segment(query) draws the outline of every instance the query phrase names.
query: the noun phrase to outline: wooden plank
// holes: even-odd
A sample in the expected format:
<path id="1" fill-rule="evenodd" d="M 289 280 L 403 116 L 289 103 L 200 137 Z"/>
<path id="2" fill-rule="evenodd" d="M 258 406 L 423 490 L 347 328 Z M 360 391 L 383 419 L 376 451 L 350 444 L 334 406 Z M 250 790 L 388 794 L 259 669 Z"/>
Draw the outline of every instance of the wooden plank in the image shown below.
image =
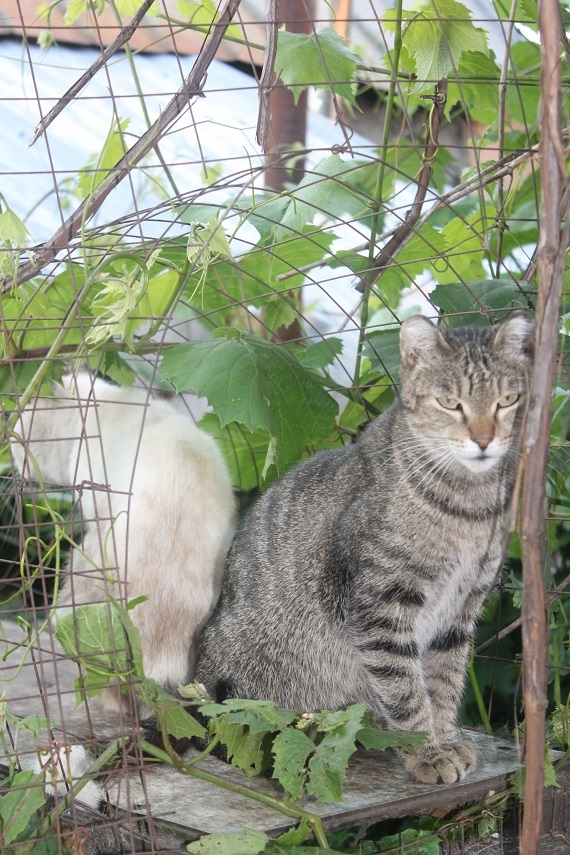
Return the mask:
<path id="1" fill-rule="evenodd" d="M 518 751 L 512 743 L 473 731 L 471 735 L 477 746 L 479 767 L 458 785 L 419 785 L 409 780 L 397 756 L 391 752 L 359 751 L 350 761 L 345 782 L 343 802 L 325 805 L 308 798 L 301 800 L 301 806 L 321 816 L 327 829 L 331 830 L 396 817 L 425 813 L 483 798 L 491 790 L 497 791 L 506 788 L 509 775 L 519 767 Z M 111 776 L 107 787 L 111 803 L 134 819 L 152 815 L 170 837 L 187 840 L 205 833 L 232 832 L 248 827 L 276 835 L 291 827 L 292 821 L 274 810 L 208 783 L 184 776 L 169 767 L 149 765 L 144 771 L 121 769 L 119 774 Z M 110 736 L 119 731 L 119 723 L 101 715 L 97 701 L 89 702 L 89 718 L 83 705 L 74 709 L 73 681 L 78 675 L 77 667 L 63 656 L 47 630 L 41 637 L 16 677 L 5 684 L 9 710 L 17 715 L 46 714 L 57 724 L 56 738 L 62 733 L 66 740 L 89 739 L 95 733 Z M 201 768 L 255 791 L 275 796 L 280 794 L 277 783 L 266 777 L 247 779 L 241 771 L 213 757 L 208 757 L 201 764 Z M 46 743 L 46 733 L 35 739 L 22 731 L 17 751 L 33 759 L 37 746 Z M 16 647 L 0 669 L 0 676 L 4 681 L 15 675 L 21 654 Z M 15 624 L 3 620 L 4 635 L 13 643 L 23 641 L 22 630 Z"/>
<path id="2" fill-rule="evenodd" d="M 506 789 L 508 776 L 519 767 L 518 752 L 513 743 L 471 731 L 469 735 L 476 742 L 479 761 L 479 767 L 458 785 L 423 785 L 410 782 L 398 758 L 392 752 L 360 751 L 351 758 L 346 776 L 343 803 L 320 804 L 308 797 L 298 802 L 301 807 L 322 817 L 326 829 L 331 830 L 378 821 L 382 819 L 427 813 L 441 807 L 451 807 L 482 798 L 491 790 Z M 152 767 L 145 774 L 145 789 L 154 817 L 167 822 L 167 828 L 185 837 L 217 832 L 236 832 L 246 827 L 263 831 L 273 836 L 283 832 L 293 825 L 292 821 L 272 809 L 208 783 L 183 777 L 170 767 Z M 211 756 L 201 763 L 200 767 L 230 782 L 248 786 L 254 791 L 274 796 L 281 794 L 277 783 L 265 777 L 246 779 L 242 772 Z M 130 780 L 130 796 L 132 801 L 145 801 L 140 780 Z M 113 802 L 124 808 L 120 788 L 111 786 L 109 792 Z"/>

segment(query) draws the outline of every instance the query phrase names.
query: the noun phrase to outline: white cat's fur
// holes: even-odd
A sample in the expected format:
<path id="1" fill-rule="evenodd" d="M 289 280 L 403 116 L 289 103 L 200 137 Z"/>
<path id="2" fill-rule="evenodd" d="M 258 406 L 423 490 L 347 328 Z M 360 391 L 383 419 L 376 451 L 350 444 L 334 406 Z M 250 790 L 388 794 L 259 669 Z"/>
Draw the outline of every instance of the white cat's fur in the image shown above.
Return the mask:
<path id="1" fill-rule="evenodd" d="M 145 390 L 120 388 L 83 372 L 54 387 L 55 398 L 40 398 L 22 414 L 13 448 L 14 461 L 24 477 L 37 480 L 37 469 L 45 482 L 77 489 L 86 530 L 81 549 L 73 549 L 57 607 L 105 601 L 105 590 L 123 603 L 144 594 L 150 599 L 134 608 L 130 615 L 140 631 L 145 675 L 172 689 L 192 677 L 194 641 L 211 613 L 219 596 L 224 560 L 234 532 L 235 502 L 228 470 L 215 441 L 174 409 L 169 402 L 150 397 Z M 116 692 L 105 690 L 102 701 L 108 709 L 115 705 Z"/>

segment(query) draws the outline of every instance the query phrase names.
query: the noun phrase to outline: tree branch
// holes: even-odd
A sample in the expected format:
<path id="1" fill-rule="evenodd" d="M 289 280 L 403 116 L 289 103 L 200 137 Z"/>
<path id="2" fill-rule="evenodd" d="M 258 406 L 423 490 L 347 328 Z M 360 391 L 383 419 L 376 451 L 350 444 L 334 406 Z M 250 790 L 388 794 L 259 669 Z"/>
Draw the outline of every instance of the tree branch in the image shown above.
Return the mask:
<path id="1" fill-rule="evenodd" d="M 127 27 L 122 30 L 112 44 L 106 47 L 97 59 L 86 71 L 66 92 L 36 127 L 33 138 L 29 144 L 30 147 L 40 138 L 48 127 L 63 110 L 90 81 L 100 69 L 132 36 L 148 11 L 154 0 L 145 0 Z"/>
<path id="2" fill-rule="evenodd" d="M 124 156 L 111 170 L 107 176 L 88 198 L 84 200 L 81 204 L 46 243 L 34 252 L 34 261 L 21 266 L 16 280 L 8 280 L 0 293 L 5 293 L 13 287 L 29 280 L 55 259 L 59 251 L 67 247 L 80 230 L 82 225 L 97 211 L 110 193 L 136 165 L 156 145 L 187 106 L 192 97 L 202 96 L 207 70 L 213 60 L 226 31 L 239 5 L 240 0 L 228 0 L 226 8 L 206 38 L 190 72 L 181 88 L 170 101 L 155 123 L 143 134 Z"/>
<path id="3" fill-rule="evenodd" d="M 415 199 L 403 222 L 391 239 L 374 259 L 373 265 L 356 286 L 356 290 L 362 293 L 376 281 L 391 262 L 398 251 L 411 237 L 414 233 L 414 228 L 420 217 L 432 173 L 432 167 L 439 145 L 439 130 L 445 107 L 447 92 L 447 79 L 443 78 L 436 86 L 433 98 L 434 105 L 430 113 L 425 146 Z"/>
<path id="4" fill-rule="evenodd" d="M 562 26 L 558 0 L 540 0 L 538 23 L 542 53 L 540 118 L 541 138 L 539 153 L 542 181 L 538 273 L 539 279 L 535 337 L 536 353 L 523 446 L 524 477 L 520 527 L 523 565 L 522 621 L 526 759 L 525 804 L 520 845 L 521 855 L 536 855 L 542 819 L 542 798 L 544 782 L 545 716 L 547 702 L 546 683 L 547 618 L 543 577 L 546 493 L 545 489 L 547 458 L 550 434 L 551 392 L 558 340 L 559 310 L 569 233 L 568 211 L 561 229 L 560 211 L 563 191 L 568 182 L 563 149 L 561 125 L 561 74 L 560 51 Z"/>
<path id="5" fill-rule="evenodd" d="M 273 84 L 275 59 L 277 47 L 279 20 L 279 0 L 268 0 L 267 9 L 268 15 L 266 23 L 267 43 L 263 68 L 259 84 L 259 111 L 256 138 L 265 155 L 268 153 L 268 138 L 270 123 L 270 95 Z"/>

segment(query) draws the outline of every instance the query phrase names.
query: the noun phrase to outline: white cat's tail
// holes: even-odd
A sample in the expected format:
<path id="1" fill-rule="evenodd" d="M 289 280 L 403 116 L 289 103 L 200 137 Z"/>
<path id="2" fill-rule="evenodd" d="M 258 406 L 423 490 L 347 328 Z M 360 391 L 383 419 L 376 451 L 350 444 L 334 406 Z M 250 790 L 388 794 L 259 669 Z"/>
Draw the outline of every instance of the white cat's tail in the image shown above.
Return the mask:
<path id="1" fill-rule="evenodd" d="M 102 787 L 91 777 L 86 777 L 96 758 L 81 745 L 66 743 L 60 740 L 53 740 L 50 745 L 40 748 L 34 760 L 32 766 L 33 771 L 43 778 L 44 792 L 58 800 L 62 800 L 70 791 L 74 800 L 98 811 L 107 800 Z"/>

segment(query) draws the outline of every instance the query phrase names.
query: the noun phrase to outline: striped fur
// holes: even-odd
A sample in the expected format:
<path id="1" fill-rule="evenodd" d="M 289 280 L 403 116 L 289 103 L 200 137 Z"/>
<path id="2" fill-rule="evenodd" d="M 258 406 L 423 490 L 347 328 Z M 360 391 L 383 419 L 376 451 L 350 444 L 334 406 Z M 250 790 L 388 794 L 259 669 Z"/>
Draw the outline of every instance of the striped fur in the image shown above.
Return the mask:
<path id="1" fill-rule="evenodd" d="M 476 766 L 474 749 L 461 739 L 456 724 L 470 642 L 478 614 L 495 581 L 504 549 L 517 462 L 517 448 L 531 363 L 532 323 L 516 314 L 499 327 L 440 330 L 419 315 L 404 322 L 401 334 L 401 399 L 367 428 L 356 444 L 317 455 L 292 470 L 257 503 L 240 528 L 228 558 L 221 599 L 200 640 L 197 677 L 218 701 L 228 696 L 272 699 L 282 706 L 306 710 L 337 709 L 364 701 L 385 727 L 428 732 L 428 742 L 420 755 L 403 759 L 412 777 L 422 783 L 455 782 Z"/>

